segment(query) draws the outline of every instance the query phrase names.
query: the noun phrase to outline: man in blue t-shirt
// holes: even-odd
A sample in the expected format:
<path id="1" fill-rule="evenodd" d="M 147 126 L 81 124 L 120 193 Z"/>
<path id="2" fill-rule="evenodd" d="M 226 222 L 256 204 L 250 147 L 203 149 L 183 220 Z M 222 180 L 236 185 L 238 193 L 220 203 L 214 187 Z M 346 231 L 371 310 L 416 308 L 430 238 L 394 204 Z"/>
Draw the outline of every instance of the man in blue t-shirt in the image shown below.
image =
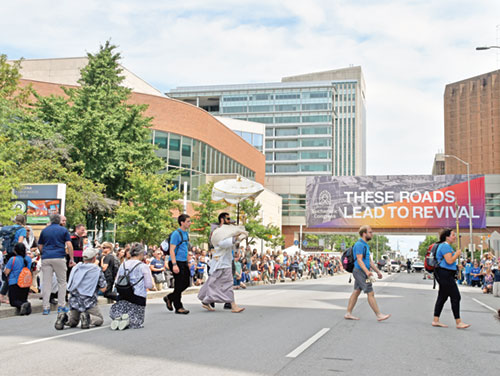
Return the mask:
<path id="1" fill-rule="evenodd" d="M 173 232 L 170 238 L 169 257 L 170 255 L 169 267 L 173 274 L 174 278 L 174 291 L 163 298 L 167 306 L 167 309 L 171 311 L 175 308 L 175 312 L 178 314 L 188 314 L 189 310 L 184 309 L 181 300 L 182 292 L 190 285 L 190 272 L 188 264 L 188 260 L 189 238 L 188 231 L 191 224 L 190 216 L 186 214 L 181 214 L 178 218 L 178 223 L 180 228 Z"/>
<path id="2" fill-rule="evenodd" d="M 367 295 L 368 303 L 376 315 L 378 321 L 382 321 L 388 319 L 391 315 L 381 313 L 375 300 L 372 282 L 372 273 L 369 268 L 374 270 L 377 274 L 380 280 L 383 276 L 370 256 L 370 249 L 368 243 L 373 238 L 373 231 L 371 227 L 367 225 L 363 225 L 359 230 L 360 239 L 357 241 L 352 250 L 355 261 L 354 265 L 353 274 L 355 281 L 354 286 L 354 290 L 349 300 L 347 312 L 343 318 L 350 320 L 359 320 L 359 318 L 352 315 L 353 310 L 361 291 L 365 292 Z"/>
<path id="3" fill-rule="evenodd" d="M 38 241 L 38 245 L 42 256 L 42 266 L 41 270 L 43 275 L 42 282 L 43 314 L 46 315 L 50 313 L 50 298 L 53 273 L 55 273 L 58 283 L 58 313 L 70 311 L 65 306 L 66 291 L 67 285 L 67 266 L 72 267 L 75 265 L 70 234 L 66 228 L 60 225 L 62 217 L 58 214 L 52 214 L 50 217 L 50 223 L 41 233 Z M 67 247 L 69 258 L 69 265 L 66 264 L 66 249 Z"/>

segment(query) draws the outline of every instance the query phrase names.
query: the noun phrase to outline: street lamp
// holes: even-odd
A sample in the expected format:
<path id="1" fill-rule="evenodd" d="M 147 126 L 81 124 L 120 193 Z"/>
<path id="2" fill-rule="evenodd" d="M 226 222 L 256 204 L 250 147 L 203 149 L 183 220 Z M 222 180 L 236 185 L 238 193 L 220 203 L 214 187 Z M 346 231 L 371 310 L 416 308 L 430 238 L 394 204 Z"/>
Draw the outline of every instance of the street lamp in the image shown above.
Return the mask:
<path id="1" fill-rule="evenodd" d="M 473 259 L 473 249 L 472 228 L 472 209 L 471 200 L 470 179 L 470 163 L 467 162 L 461 159 L 454 155 L 444 155 L 445 158 L 454 158 L 462 163 L 466 165 L 467 169 L 468 191 L 468 195 L 469 217 L 469 232 L 470 240 L 469 247 L 471 254 L 471 259 Z"/>

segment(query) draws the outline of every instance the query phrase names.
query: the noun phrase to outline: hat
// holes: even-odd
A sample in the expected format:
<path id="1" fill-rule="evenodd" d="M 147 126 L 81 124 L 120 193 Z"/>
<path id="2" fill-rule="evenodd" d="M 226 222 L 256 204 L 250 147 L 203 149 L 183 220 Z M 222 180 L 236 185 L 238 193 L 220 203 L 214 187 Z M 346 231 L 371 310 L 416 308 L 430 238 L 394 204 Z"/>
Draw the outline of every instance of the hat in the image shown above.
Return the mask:
<path id="1" fill-rule="evenodd" d="M 83 255 L 82 255 L 84 260 L 90 260 L 97 256 L 98 250 L 93 248 L 88 247 L 83 251 Z"/>

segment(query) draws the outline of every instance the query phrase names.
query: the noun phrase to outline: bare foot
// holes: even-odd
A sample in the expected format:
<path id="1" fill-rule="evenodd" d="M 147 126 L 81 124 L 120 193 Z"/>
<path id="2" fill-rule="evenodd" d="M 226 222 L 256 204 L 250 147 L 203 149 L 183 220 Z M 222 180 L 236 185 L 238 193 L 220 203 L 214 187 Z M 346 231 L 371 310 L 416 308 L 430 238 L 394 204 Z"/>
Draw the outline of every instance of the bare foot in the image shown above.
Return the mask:
<path id="1" fill-rule="evenodd" d="M 343 317 L 347 320 L 360 320 L 359 318 L 354 316 L 350 314 L 347 314 Z"/>
<path id="2" fill-rule="evenodd" d="M 232 307 L 231 312 L 235 313 L 239 313 L 244 311 L 246 309 L 242 307 L 239 307 L 235 305 L 235 306 Z"/>
<path id="3" fill-rule="evenodd" d="M 202 303 L 202 307 L 207 310 L 210 311 L 215 311 L 215 309 L 209 305 L 207 304 Z"/>
<path id="4" fill-rule="evenodd" d="M 381 322 L 382 321 L 387 320 L 392 315 L 388 314 L 381 314 L 377 315 L 377 321 Z"/>
<path id="5" fill-rule="evenodd" d="M 467 324 L 462 322 L 459 324 L 457 324 L 456 328 L 459 329 L 465 329 L 471 326 L 469 325 L 471 324 Z"/>
<path id="6" fill-rule="evenodd" d="M 433 321 L 432 324 L 432 326 L 437 327 L 447 328 L 449 326 L 447 325 L 442 323 L 438 321 L 438 322 Z"/>

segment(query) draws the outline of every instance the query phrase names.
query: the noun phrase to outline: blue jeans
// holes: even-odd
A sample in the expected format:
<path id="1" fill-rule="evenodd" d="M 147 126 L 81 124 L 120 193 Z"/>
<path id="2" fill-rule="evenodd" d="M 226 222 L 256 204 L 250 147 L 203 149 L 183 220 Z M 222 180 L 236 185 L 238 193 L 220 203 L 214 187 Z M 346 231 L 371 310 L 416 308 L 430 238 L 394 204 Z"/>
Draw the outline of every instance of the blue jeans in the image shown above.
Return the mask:
<path id="1" fill-rule="evenodd" d="M 468 286 L 470 286 L 471 282 L 471 275 L 470 273 L 466 273 L 465 275 L 465 279 Z"/>

